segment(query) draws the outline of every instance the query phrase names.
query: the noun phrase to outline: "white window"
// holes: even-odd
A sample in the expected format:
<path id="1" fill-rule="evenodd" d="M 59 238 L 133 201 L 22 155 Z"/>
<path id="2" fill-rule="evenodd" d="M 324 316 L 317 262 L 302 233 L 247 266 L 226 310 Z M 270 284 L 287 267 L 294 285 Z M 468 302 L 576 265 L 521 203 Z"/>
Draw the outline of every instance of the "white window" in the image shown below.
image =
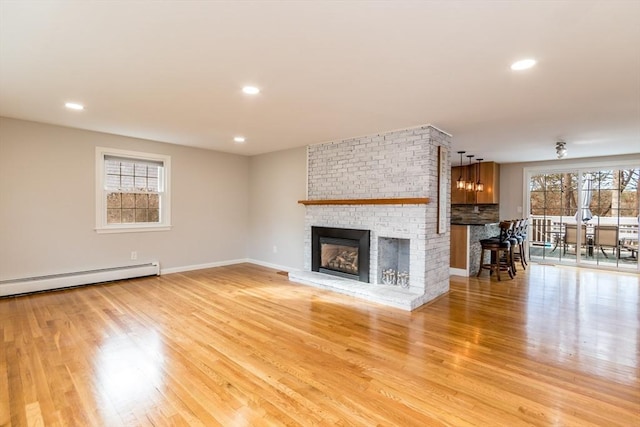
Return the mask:
<path id="1" fill-rule="evenodd" d="M 96 147 L 96 229 L 97 233 L 148 231 L 170 230 L 170 156 Z"/>

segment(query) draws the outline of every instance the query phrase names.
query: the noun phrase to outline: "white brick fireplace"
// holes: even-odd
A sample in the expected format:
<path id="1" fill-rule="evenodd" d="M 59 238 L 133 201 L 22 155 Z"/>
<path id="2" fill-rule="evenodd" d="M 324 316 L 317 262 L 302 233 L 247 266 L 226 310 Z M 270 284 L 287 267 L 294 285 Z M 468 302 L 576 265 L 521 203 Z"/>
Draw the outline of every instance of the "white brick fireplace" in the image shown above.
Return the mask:
<path id="1" fill-rule="evenodd" d="M 395 132 L 308 146 L 308 201 L 332 201 L 350 199 L 378 200 L 383 204 L 352 204 L 340 205 L 328 204 L 306 205 L 304 271 L 289 273 L 292 281 L 325 288 L 408 310 L 412 310 L 448 291 L 449 287 L 449 228 L 438 235 L 438 146 L 449 148 L 451 136 L 431 126 L 424 126 Z M 311 271 L 311 226 L 370 230 L 370 251 L 369 284 Z M 382 271 L 389 268 L 409 274 L 408 287 L 383 284 Z M 449 189 L 450 160 L 447 154 L 445 172 L 441 178 Z M 407 203 L 389 204 L 389 199 L 406 199 Z M 450 193 L 446 191 L 447 197 L 442 202 L 449 206 Z M 412 200 L 429 198 L 427 203 Z M 447 207 L 447 220 L 450 214 Z"/>

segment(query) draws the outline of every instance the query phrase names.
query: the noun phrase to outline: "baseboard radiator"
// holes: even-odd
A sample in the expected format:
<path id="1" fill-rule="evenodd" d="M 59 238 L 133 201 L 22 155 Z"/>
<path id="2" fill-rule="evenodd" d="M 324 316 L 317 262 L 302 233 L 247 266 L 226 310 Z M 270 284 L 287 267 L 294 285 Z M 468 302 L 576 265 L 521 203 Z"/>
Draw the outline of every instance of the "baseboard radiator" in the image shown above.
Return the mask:
<path id="1" fill-rule="evenodd" d="M 160 274 L 160 266 L 158 262 L 151 262 L 151 263 L 83 271 L 26 278 L 0 281 L 0 297 L 68 287 L 114 281 L 119 280 Z"/>

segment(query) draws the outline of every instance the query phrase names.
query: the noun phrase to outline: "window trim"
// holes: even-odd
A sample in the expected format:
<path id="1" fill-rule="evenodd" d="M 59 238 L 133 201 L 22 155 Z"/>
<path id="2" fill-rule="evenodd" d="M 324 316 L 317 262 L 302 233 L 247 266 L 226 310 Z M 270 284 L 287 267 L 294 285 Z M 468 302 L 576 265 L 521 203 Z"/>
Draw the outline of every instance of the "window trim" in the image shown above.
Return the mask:
<path id="1" fill-rule="evenodd" d="M 103 147 L 96 147 L 95 154 L 95 173 L 96 221 L 95 231 L 98 233 L 114 233 L 137 232 L 166 231 L 171 229 L 171 199 L 170 195 L 171 179 L 171 157 L 167 155 L 126 150 Z M 107 224 L 107 218 L 105 190 L 105 156 L 123 157 L 133 160 L 142 160 L 159 162 L 163 162 L 164 174 L 164 191 L 160 200 L 160 223 L 151 223 Z"/>

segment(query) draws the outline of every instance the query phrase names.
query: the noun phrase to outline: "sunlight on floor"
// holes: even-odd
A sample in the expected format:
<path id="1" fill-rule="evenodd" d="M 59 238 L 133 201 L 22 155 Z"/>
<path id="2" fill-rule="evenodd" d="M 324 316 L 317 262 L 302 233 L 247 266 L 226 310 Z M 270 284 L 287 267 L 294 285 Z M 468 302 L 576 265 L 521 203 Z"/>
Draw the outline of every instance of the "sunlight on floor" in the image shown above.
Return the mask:
<path id="1" fill-rule="evenodd" d="M 539 358 L 560 363 L 573 362 L 580 371 L 583 367 L 592 373 L 627 383 L 632 383 L 636 381 L 633 377 L 622 372 L 612 372 L 607 369 L 611 361 L 625 366 L 635 366 L 638 362 L 638 336 L 623 333 L 628 328 L 620 329 L 618 324 L 621 319 L 634 317 L 628 314 L 637 312 L 639 301 L 638 289 L 640 277 L 634 274 L 614 273 L 603 274 L 595 270 L 571 267 L 562 267 L 531 264 L 530 274 L 540 276 L 539 285 L 530 286 L 526 317 L 527 341 L 531 344 L 527 352 Z M 603 318 L 610 318 L 616 322 L 602 322 Z M 629 325 L 628 330 L 634 330 L 634 325 Z"/>
<path id="2" fill-rule="evenodd" d="M 95 380 L 100 386 L 96 387 L 99 406 L 105 410 L 112 408 L 120 412 L 132 407 L 140 408 L 154 401 L 153 397 L 158 391 L 163 389 L 164 381 L 164 346 L 160 334 L 155 330 L 149 330 L 139 334 L 129 334 L 107 337 L 104 343 L 100 346 L 99 353 L 95 359 Z"/>

